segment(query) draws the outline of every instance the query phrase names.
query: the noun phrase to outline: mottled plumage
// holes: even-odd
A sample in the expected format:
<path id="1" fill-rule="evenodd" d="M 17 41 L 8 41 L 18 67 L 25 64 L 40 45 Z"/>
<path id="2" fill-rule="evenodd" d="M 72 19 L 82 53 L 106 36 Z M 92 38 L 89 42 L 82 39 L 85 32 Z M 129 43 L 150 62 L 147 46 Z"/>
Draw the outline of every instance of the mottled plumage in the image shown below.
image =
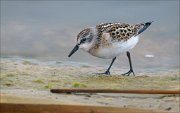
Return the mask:
<path id="1" fill-rule="evenodd" d="M 133 36 L 138 34 L 138 30 L 142 27 L 143 27 L 144 24 L 128 25 L 130 24 L 122 23 L 104 23 L 102 24 L 96 26 L 96 27 L 98 31 L 98 39 L 100 40 L 99 42 L 100 44 L 102 39 L 103 40 L 102 36 L 104 32 L 105 33 L 109 33 L 110 37 L 112 38 L 111 41 L 126 41 Z"/>
<path id="2" fill-rule="evenodd" d="M 128 40 L 134 36 L 138 35 L 138 31 L 142 28 L 143 28 L 144 24 L 141 23 L 141 24 L 130 25 L 125 23 L 105 23 L 98 25 L 94 28 L 96 31 L 96 40 L 94 45 L 90 47 L 88 52 L 94 56 L 96 56 L 102 58 L 111 58 L 125 51 L 123 43 L 126 44 Z M 89 29 L 85 29 L 78 34 L 77 38 L 78 40 L 80 36 L 83 36 L 89 32 L 91 28 L 87 28 Z M 112 51 L 112 48 L 116 49 L 121 48 L 121 50 L 117 51 L 115 50 Z M 102 53 L 107 54 L 108 52 L 109 51 L 109 54 L 114 51 L 114 53 L 107 55 L 102 55 L 104 54 Z M 127 49 L 129 49 L 129 46 L 127 46 Z M 104 50 L 105 48 L 107 49 L 105 50 Z M 138 41 L 138 36 L 137 39 Z M 135 42 L 137 42 L 136 40 Z M 108 49 L 110 50 L 106 50 Z M 121 44 L 123 45 L 120 45 Z M 131 47 L 130 48 L 131 50 Z"/>

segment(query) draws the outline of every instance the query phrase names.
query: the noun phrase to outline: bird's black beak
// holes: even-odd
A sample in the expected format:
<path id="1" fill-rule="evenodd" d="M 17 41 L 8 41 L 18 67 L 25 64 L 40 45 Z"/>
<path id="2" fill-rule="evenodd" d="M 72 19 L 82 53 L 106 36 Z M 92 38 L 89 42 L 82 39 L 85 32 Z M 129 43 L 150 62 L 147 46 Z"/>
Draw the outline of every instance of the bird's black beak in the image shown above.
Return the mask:
<path id="1" fill-rule="evenodd" d="M 68 56 L 69 57 L 73 56 L 71 55 L 73 54 L 79 49 L 79 45 L 81 44 L 77 44 L 73 49 Z"/>

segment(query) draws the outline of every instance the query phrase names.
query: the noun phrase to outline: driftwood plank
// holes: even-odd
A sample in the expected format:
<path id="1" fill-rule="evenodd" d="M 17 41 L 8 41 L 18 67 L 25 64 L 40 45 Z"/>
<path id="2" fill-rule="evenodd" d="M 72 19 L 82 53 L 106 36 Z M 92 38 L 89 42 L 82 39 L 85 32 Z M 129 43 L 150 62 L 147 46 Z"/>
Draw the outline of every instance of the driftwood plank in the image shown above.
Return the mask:
<path id="1" fill-rule="evenodd" d="M 75 105 L 63 105 L 41 104 L 17 104 L 1 103 L 0 106 L 0 113 L 167 113 L 167 112 L 152 110 L 139 109 L 131 108 L 124 108 L 112 107 L 94 106 Z"/>

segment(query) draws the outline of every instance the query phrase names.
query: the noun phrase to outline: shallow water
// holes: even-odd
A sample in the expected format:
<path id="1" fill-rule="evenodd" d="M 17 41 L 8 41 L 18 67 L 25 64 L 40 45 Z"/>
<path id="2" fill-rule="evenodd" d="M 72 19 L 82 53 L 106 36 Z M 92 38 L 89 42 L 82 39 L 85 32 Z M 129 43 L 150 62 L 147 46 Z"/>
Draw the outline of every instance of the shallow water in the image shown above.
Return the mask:
<path id="1" fill-rule="evenodd" d="M 22 62 L 27 61 L 31 63 L 39 65 L 43 65 L 55 67 L 67 66 L 80 67 L 93 67 L 104 68 L 104 69 L 108 68 L 109 64 L 103 65 L 100 63 L 99 65 L 97 64 L 92 64 L 92 62 L 81 62 L 69 60 L 65 61 L 56 59 L 54 60 L 53 60 L 49 58 L 39 58 L 41 57 L 35 58 L 30 57 L 14 56 L 0 56 L 1 60 L 6 60 L 6 59 L 11 61 Z M 170 73 L 176 71 L 178 72 L 179 70 L 179 66 L 165 66 L 157 67 L 159 66 L 154 67 L 150 66 L 140 67 L 135 67 L 134 65 L 134 71 L 140 73 L 152 73 L 150 74 Z M 123 66 L 113 65 L 111 69 L 113 72 L 113 70 L 118 71 L 118 70 L 123 71 L 127 70 L 129 69 L 128 65 L 127 67 Z"/>

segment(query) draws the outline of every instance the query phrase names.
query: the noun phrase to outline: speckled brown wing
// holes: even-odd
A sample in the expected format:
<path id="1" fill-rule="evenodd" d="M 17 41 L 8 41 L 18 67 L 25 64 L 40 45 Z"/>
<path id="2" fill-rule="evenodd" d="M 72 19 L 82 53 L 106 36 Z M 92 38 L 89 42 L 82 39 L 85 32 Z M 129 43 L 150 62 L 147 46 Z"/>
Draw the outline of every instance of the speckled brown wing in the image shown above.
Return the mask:
<path id="1" fill-rule="evenodd" d="M 135 35 L 137 35 L 138 31 L 142 26 L 144 24 L 140 24 L 132 25 L 134 26 L 124 23 L 103 23 L 105 24 L 101 24 L 97 26 L 98 32 L 99 30 L 98 34 L 99 40 L 101 40 L 100 37 L 102 37 L 103 33 L 109 33 L 110 35 L 111 38 L 112 36 L 112 41 L 126 41 L 130 38 Z"/>
<path id="2" fill-rule="evenodd" d="M 121 24 L 115 24 L 110 27 L 112 28 L 107 31 L 110 35 L 110 37 L 111 37 L 113 41 L 126 41 L 133 36 L 137 34 L 138 29 L 136 25 L 132 26 L 128 24 L 123 23 Z"/>

